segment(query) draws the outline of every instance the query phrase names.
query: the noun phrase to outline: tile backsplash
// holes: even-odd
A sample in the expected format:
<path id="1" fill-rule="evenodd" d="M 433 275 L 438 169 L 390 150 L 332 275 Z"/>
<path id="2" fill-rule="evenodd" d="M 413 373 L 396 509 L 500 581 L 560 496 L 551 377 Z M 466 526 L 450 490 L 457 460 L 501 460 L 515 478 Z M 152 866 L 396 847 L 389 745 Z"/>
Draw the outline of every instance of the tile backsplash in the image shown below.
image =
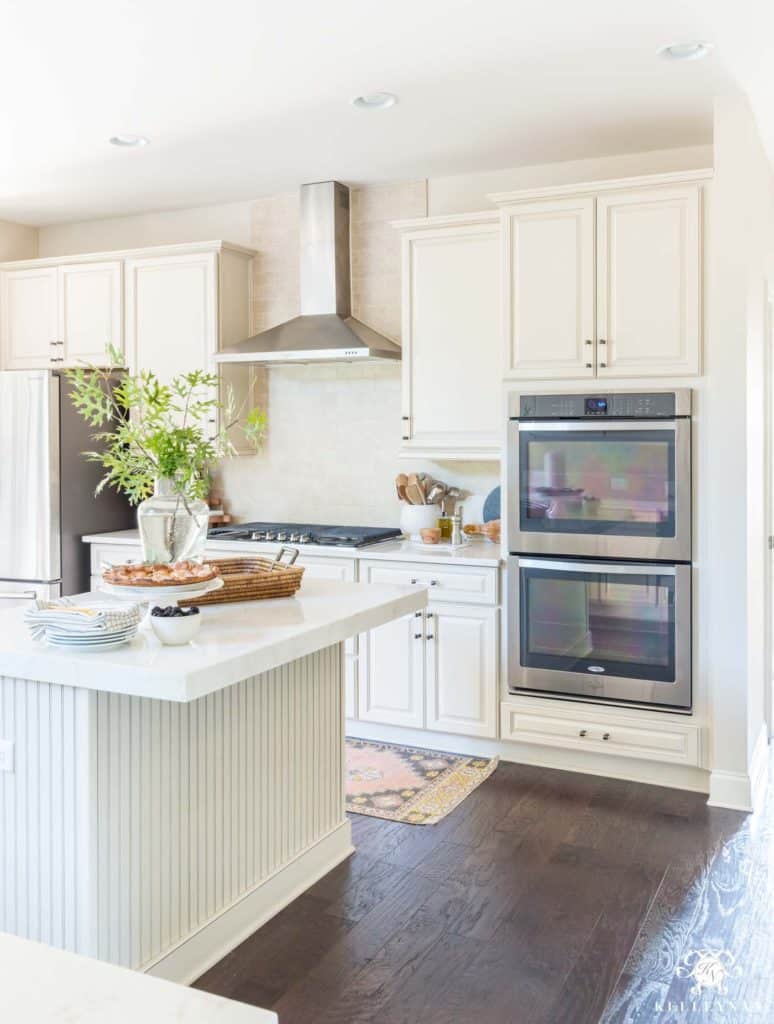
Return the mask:
<path id="1" fill-rule="evenodd" d="M 396 473 L 423 470 L 475 493 L 485 494 L 500 481 L 496 463 L 432 463 L 398 458 L 401 427 L 401 368 L 399 363 L 278 365 L 260 372 L 259 400 L 269 415 L 269 432 L 263 452 L 224 461 L 219 474 L 231 513 L 241 520 L 311 521 L 363 525 L 397 525 L 400 508 L 393 488 Z M 389 222 L 399 219 L 424 216 L 428 207 L 425 181 L 351 190 L 351 258 L 353 315 L 388 336 L 400 340 L 400 238 Z M 298 196 L 289 194 L 259 200 L 251 206 L 252 243 L 259 252 L 253 271 L 252 330 L 256 332 L 298 315 Z"/>

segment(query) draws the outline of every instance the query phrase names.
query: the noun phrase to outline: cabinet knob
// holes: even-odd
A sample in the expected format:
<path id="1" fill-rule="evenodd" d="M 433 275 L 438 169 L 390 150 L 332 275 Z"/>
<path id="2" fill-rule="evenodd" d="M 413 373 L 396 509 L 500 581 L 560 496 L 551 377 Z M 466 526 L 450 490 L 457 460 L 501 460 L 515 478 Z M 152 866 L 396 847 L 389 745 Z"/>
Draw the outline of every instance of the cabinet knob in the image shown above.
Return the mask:
<path id="1" fill-rule="evenodd" d="M 593 364 L 589 362 L 588 362 L 585 364 L 586 368 L 593 368 Z"/>
<path id="2" fill-rule="evenodd" d="M 431 612 L 427 612 L 426 615 L 427 619 L 432 619 L 433 617 L 433 613 Z"/>
<path id="3" fill-rule="evenodd" d="M 426 637 L 427 640 L 433 640 L 434 638 L 434 634 L 427 634 Z"/>
<path id="4" fill-rule="evenodd" d="M 431 580 L 430 581 L 430 586 L 436 586 L 438 585 L 438 581 L 434 579 L 433 579 Z"/>
<path id="5" fill-rule="evenodd" d="M 606 345 L 606 340 L 600 338 L 598 342 L 599 345 Z"/>
<path id="6" fill-rule="evenodd" d="M 590 346 L 594 343 L 593 342 L 591 339 L 587 339 L 586 341 L 585 339 L 585 345 Z"/>
<path id="7" fill-rule="evenodd" d="M 415 640 L 422 639 L 423 635 L 420 633 L 416 633 L 414 634 L 414 638 Z"/>
<path id="8" fill-rule="evenodd" d="M 415 617 L 421 618 L 423 613 L 421 611 L 417 611 L 416 613 L 415 611 Z"/>
<path id="9" fill-rule="evenodd" d="M 600 367 L 604 368 L 607 366 L 606 362 L 602 361 L 599 364 Z"/>
<path id="10" fill-rule="evenodd" d="M 605 732 L 602 737 L 603 740 L 606 741 L 610 739 L 610 734 L 609 732 Z"/>
<path id="11" fill-rule="evenodd" d="M 587 734 L 587 730 L 585 729 L 581 729 L 579 732 L 579 736 L 581 737 L 585 737 Z"/>
<path id="12" fill-rule="evenodd" d="M 410 582 L 411 582 L 412 585 L 416 585 L 418 581 L 417 580 L 416 578 L 412 578 Z"/>

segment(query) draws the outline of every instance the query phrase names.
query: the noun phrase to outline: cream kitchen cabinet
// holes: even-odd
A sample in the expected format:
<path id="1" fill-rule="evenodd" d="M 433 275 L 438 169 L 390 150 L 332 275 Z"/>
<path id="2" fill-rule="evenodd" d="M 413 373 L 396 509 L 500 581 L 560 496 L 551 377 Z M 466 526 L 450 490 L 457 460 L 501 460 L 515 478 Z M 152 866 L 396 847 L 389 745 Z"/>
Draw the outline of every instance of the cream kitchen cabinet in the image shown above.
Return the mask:
<path id="1" fill-rule="evenodd" d="M 568 188 L 491 196 L 501 208 L 502 219 L 506 365 L 506 379 L 567 379 L 699 374 L 701 361 L 702 183 L 677 174 L 579 187 L 573 196 Z"/>
<path id="2" fill-rule="evenodd" d="M 249 336 L 249 262 L 252 255 L 250 251 L 219 242 L 134 256 L 125 260 L 126 330 L 126 354 L 128 367 L 133 371 L 151 370 L 164 382 L 179 374 L 199 370 L 217 371 L 213 357 L 220 347 Z M 256 369 L 246 364 L 238 364 L 220 371 L 221 400 L 225 400 L 225 385 L 232 387 L 237 409 L 246 409 L 255 404 Z M 240 431 L 233 431 L 232 440 L 238 451 L 247 451 Z M 211 434 L 219 429 L 218 414 L 210 420 Z"/>
<path id="3" fill-rule="evenodd" d="M 496 212 L 396 222 L 402 236 L 402 455 L 445 459 L 498 458 L 501 451 L 501 412 L 498 400 L 503 373 L 500 316 L 500 232 L 498 216 Z"/>
<path id="4" fill-rule="evenodd" d="M 507 376 L 522 378 L 581 378 L 594 376 L 594 198 L 587 196 L 519 204 L 503 210 L 505 320 Z"/>
<path id="5" fill-rule="evenodd" d="M 2 366 L 7 369 L 41 368 L 79 365 L 84 362 L 105 365 L 108 345 L 112 345 L 121 351 L 123 347 L 121 278 L 122 269 L 120 260 L 65 264 L 60 266 L 28 264 L 19 269 L 3 270 L 0 276 L 0 346 L 2 350 Z"/>
<path id="6" fill-rule="evenodd" d="M 424 613 L 417 613 L 399 619 L 360 635 L 358 643 L 358 720 L 423 729 L 425 722 L 424 674 Z"/>
<path id="7" fill-rule="evenodd" d="M 359 701 L 358 718 L 362 721 L 490 738 L 497 736 L 499 631 L 498 578 L 497 567 L 420 565 L 362 559 L 359 564 L 360 582 L 386 582 L 428 587 L 431 600 L 427 610 L 371 631 L 359 637 L 358 688 Z M 463 579 L 470 573 L 470 600 L 489 600 L 492 604 L 454 602 L 449 596 L 449 586 L 464 594 Z"/>

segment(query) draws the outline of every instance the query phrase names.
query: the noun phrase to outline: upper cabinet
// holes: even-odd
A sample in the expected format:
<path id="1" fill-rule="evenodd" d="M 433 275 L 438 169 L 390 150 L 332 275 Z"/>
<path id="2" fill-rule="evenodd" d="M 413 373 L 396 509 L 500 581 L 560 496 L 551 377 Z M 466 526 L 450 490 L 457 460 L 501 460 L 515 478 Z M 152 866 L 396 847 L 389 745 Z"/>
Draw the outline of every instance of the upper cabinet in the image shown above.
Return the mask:
<path id="1" fill-rule="evenodd" d="M 559 189 L 560 195 L 511 194 L 491 197 L 501 206 L 504 252 L 503 258 L 507 379 L 536 379 L 697 375 L 701 369 L 701 185 L 698 181 L 660 182 L 642 179 L 642 186 L 627 188 L 621 182 L 599 187 L 596 194 L 568 195 L 569 189 Z"/>
<path id="2" fill-rule="evenodd" d="M 20 369 L 71 366 L 84 362 L 105 364 L 108 344 L 123 349 L 121 274 L 121 261 L 68 263 L 61 266 L 26 266 L 21 269 L 3 271 L 0 275 L 0 345 L 2 349 L 2 366 L 7 369 Z"/>
<path id="3" fill-rule="evenodd" d="M 403 304 L 402 309 L 403 388 L 402 431 L 402 454 L 445 459 L 498 458 L 501 447 L 501 413 L 499 397 L 503 371 L 500 314 L 500 219 L 495 212 L 399 222 L 395 225 L 402 233 Z"/>
<path id="4" fill-rule="evenodd" d="M 58 334 L 58 273 L 56 267 L 35 267 L 0 273 L 0 367 L 4 369 L 32 369 L 59 365 L 63 360 Z"/>
<path id="5" fill-rule="evenodd" d="M 233 411 L 238 414 L 254 406 L 258 370 L 248 364 L 228 365 L 218 370 L 213 358 L 219 347 L 249 337 L 251 250 L 217 241 L 79 257 L 78 261 L 51 258 L 4 265 L 0 269 L 0 369 L 60 368 L 88 364 L 108 365 L 108 345 L 121 352 L 130 371 L 151 370 L 165 383 L 174 375 L 198 369 L 218 372 L 222 404 L 233 395 Z M 249 451 L 241 431 L 235 426 L 230 437 L 238 451 Z M 219 426 L 220 411 L 207 425 L 213 435 Z"/>
<path id="6" fill-rule="evenodd" d="M 123 351 L 123 337 L 122 266 L 120 260 L 62 265 L 58 269 L 58 342 L 65 365 L 77 365 L 80 361 L 98 365 L 105 362 L 107 345 Z"/>
<path id="7" fill-rule="evenodd" d="M 641 189 L 600 195 L 597 199 L 597 358 L 599 376 L 633 376 L 696 374 L 700 373 L 701 309 L 700 191 L 696 184 L 676 188 Z"/>
<path id="8" fill-rule="evenodd" d="M 523 378 L 576 378 L 594 376 L 594 199 L 590 196 L 520 204 L 503 212 L 503 224 L 505 285 L 504 289 L 507 375 Z"/>

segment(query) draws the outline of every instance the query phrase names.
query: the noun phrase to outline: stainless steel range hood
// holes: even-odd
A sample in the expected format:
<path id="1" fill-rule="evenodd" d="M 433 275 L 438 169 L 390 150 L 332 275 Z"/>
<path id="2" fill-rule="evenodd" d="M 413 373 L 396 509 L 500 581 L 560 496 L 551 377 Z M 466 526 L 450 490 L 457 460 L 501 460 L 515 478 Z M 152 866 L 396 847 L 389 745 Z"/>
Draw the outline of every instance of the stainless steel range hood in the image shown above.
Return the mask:
<path id="1" fill-rule="evenodd" d="M 215 356 L 217 363 L 277 363 L 401 359 L 401 347 L 351 316 L 349 232 L 349 189 L 337 181 L 302 185 L 300 196 L 300 273 L 301 315 L 226 348 Z"/>

